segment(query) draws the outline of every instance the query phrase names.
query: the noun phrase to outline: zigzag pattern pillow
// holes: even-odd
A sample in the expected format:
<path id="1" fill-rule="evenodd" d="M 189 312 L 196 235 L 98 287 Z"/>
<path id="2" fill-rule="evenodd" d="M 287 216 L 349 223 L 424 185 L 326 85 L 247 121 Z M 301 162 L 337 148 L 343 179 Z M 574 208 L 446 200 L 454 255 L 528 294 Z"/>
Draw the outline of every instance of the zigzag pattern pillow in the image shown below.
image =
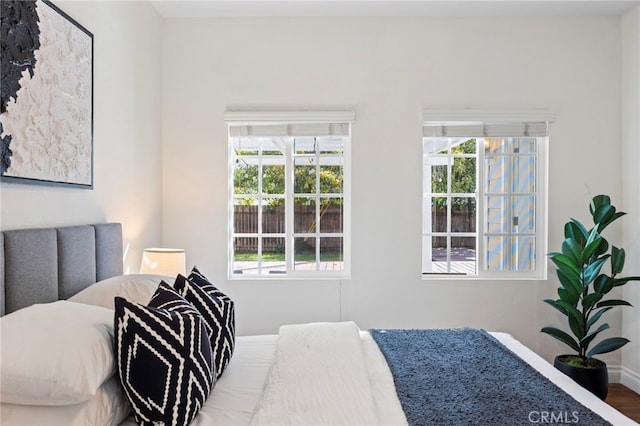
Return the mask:
<path id="1" fill-rule="evenodd" d="M 115 297 L 115 352 L 119 377 L 134 412 L 136 422 L 141 425 L 187 425 L 194 419 L 209 395 L 216 379 L 209 338 L 202 316 L 168 284 L 161 282 L 148 307 Z"/>
<path id="2" fill-rule="evenodd" d="M 219 378 L 228 364 L 233 353 L 235 342 L 235 321 L 234 302 L 206 279 L 195 266 L 187 279 L 179 275 L 176 279 L 174 286 L 178 292 L 198 310 L 205 320 L 210 337 L 211 345 L 216 367 L 216 374 Z"/>

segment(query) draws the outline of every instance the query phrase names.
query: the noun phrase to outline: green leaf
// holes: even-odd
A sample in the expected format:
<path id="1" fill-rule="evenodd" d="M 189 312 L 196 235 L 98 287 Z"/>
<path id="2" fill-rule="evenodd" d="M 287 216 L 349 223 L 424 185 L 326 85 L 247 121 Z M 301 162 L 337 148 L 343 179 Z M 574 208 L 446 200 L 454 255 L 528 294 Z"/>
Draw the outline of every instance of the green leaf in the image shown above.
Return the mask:
<path id="1" fill-rule="evenodd" d="M 561 300 L 559 300 L 555 302 L 558 304 L 562 307 L 567 311 L 567 315 L 571 318 L 572 317 L 578 324 L 582 324 L 583 320 L 583 316 L 581 312 L 576 309 L 577 308 Z"/>
<path id="2" fill-rule="evenodd" d="M 589 231 L 589 232 L 585 245 L 585 247 L 598 238 L 601 238 L 600 234 L 598 232 L 596 226 Z"/>
<path id="3" fill-rule="evenodd" d="M 599 293 L 605 294 L 609 292 L 613 287 L 613 280 L 608 276 L 604 274 L 600 274 L 594 281 L 594 290 Z"/>
<path id="4" fill-rule="evenodd" d="M 595 355 L 600 354 L 611 352 L 620 348 L 629 342 L 629 339 L 618 337 L 606 339 L 600 342 L 591 349 L 587 354 L 587 358 L 591 358 Z"/>
<path id="5" fill-rule="evenodd" d="M 574 317 L 570 315 L 568 319 L 568 321 L 570 328 L 574 335 L 578 340 L 580 340 L 585 336 L 586 332 L 586 330 L 584 329 L 582 321 L 578 320 L 577 321 Z"/>
<path id="6" fill-rule="evenodd" d="M 553 307 L 560 312 L 566 316 L 568 316 L 568 313 L 566 309 L 558 303 L 558 301 L 550 299 L 544 299 L 543 301 Z"/>
<path id="7" fill-rule="evenodd" d="M 596 303 L 602 299 L 603 295 L 603 294 L 595 292 L 591 293 L 584 297 L 582 303 L 583 307 L 583 311 L 586 311 L 592 308 Z"/>
<path id="8" fill-rule="evenodd" d="M 610 197 L 606 195 L 601 194 L 593 197 L 590 203 L 589 208 L 590 213 L 593 215 L 596 210 L 602 206 L 607 205 L 611 205 Z"/>
<path id="9" fill-rule="evenodd" d="M 596 308 L 606 307 L 609 306 L 632 306 L 630 303 L 624 300 L 616 299 L 612 299 L 610 300 L 602 301 L 596 304 Z"/>
<path id="10" fill-rule="evenodd" d="M 599 225 L 599 232 L 601 232 L 610 224 L 619 218 L 625 215 L 627 213 L 623 212 L 616 212 L 616 213 Z"/>
<path id="11" fill-rule="evenodd" d="M 572 274 L 568 275 L 560 269 L 556 269 L 556 273 L 563 287 L 579 296 L 582 293 L 583 289 L 580 277 L 578 275 Z"/>
<path id="12" fill-rule="evenodd" d="M 610 328 L 610 326 L 606 323 L 604 323 L 594 331 L 591 332 L 587 334 L 581 339 L 579 343 L 582 348 L 588 348 L 589 345 L 594 338 L 601 332 L 605 330 Z"/>
<path id="13" fill-rule="evenodd" d="M 554 327 L 545 327 L 541 329 L 541 332 L 548 334 L 564 343 L 570 347 L 577 352 L 580 352 L 580 348 L 578 344 L 575 339 L 565 332 Z"/>
<path id="14" fill-rule="evenodd" d="M 618 278 L 614 279 L 614 283 L 613 286 L 615 287 L 620 286 L 625 284 L 629 281 L 640 281 L 640 276 L 635 276 L 631 277 L 626 277 Z"/>
<path id="15" fill-rule="evenodd" d="M 596 239 L 587 245 L 585 247 L 583 251 L 582 252 L 580 260 L 582 264 L 587 263 L 590 258 L 594 254 L 601 244 L 602 239 L 599 235 L 599 238 Z"/>
<path id="16" fill-rule="evenodd" d="M 576 275 L 580 276 L 580 267 L 569 257 L 565 255 L 561 254 L 554 254 L 549 258 L 555 263 L 557 267 L 564 271 L 566 273 L 572 272 Z"/>
<path id="17" fill-rule="evenodd" d="M 604 313 L 613 308 L 611 307 L 606 307 L 601 309 L 594 314 L 589 319 L 587 323 L 587 327 L 588 329 L 596 323 Z"/>
<path id="18" fill-rule="evenodd" d="M 582 223 L 575 219 L 571 219 L 570 222 L 565 223 L 564 232 L 564 238 L 572 238 L 578 242 L 582 246 L 588 237 L 589 233 L 585 227 Z"/>
<path id="19" fill-rule="evenodd" d="M 595 210 L 593 214 L 593 219 L 595 224 L 600 224 L 611 218 L 615 213 L 616 208 L 608 204 L 606 205 L 602 205 Z"/>
<path id="20" fill-rule="evenodd" d="M 572 259 L 576 265 L 580 265 L 583 263 L 582 258 L 582 248 L 578 242 L 573 238 L 568 238 L 563 241 L 562 246 L 562 254 L 566 255 Z"/>
<path id="21" fill-rule="evenodd" d="M 576 306 L 579 300 L 579 294 L 576 293 L 572 290 L 574 289 L 568 290 L 562 287 L 557 290 L 560 300 L 561 300 L 571 305 Z"/>
<path id="22" fill-rule="evenodd" d="M 624 249 L 620 249 L 615 246 L 612 246 L 611 257 L 612 276 L 622 272 L 625 262 L 625 257 L 626 257 Z"/>
<path id="23" fill-rule="evenodd" d="M 609 255 L 600 258 L 588 265 L 585 269 L 583 273 L 583 285 L 586 287 L 599 275 L 602 268 L 607 259 L 608 259 Z"/>

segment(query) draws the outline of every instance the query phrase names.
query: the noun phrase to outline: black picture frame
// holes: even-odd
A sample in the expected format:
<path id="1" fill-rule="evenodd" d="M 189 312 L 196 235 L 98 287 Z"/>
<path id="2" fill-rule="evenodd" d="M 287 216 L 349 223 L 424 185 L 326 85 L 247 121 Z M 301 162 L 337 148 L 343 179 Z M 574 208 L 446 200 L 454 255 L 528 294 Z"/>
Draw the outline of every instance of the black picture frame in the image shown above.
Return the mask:
<path id="1" fill-rule="evenodd" d="M 1 106 L 0 115 L 0 179 L 7 182 L 66 186 L 93 189 L 94 183 L 93 88 L 93 34 L 50 1 L 46 0 L 26 1 L 1 0 L 0 5 Z"/>

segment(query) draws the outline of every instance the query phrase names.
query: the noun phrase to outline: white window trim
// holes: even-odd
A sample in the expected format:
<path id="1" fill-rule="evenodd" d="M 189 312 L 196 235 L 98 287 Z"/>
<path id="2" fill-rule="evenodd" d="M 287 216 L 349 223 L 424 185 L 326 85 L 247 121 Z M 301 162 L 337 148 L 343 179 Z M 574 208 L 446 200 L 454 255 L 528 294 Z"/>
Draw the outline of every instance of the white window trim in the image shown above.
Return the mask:
<path id="1" fill-rule="evenodd" d="M 343 148 L 344 179 L 343 184 L 343 233 L 343 269 L 339 271 L 296 271 L 292 268 L 293 258 L 291 250 L 287 250 L 286 254 L 287 274 L 263 274 L 250 275 L 233 273 L 233 227 L 229 225 L 234 222 L 233 199 L 234 195 L 233 180 L 234 165 L 232 161 L 232 155 L 228 152 L 228 234 L 228 279 L 233 280 L 257 281 L 272 280 L 322 280 L 349 279 L 351 275 L 351 138 L 351 129 L 355 116 L 355 111 L 348 109 L 322 110 L 307 109 L 297 110 L 263 110 L 239 109 L 237 110 L 227 110 L 224 114 L 224 119 L 227 124 L 227 146 L 229 141 L 231 126 L 252 125 L 277 125 L 297 123 L 344 123 L 349 125 L 349 134 L 347 142 Z M 285 224 L 286 230 L 286 238 L 293 236 L 293 214 L 289 217 Z M 290 191 L 285 200 L 288 211 L 292 211 L 294 194 Z M 292 168 L 293 160 L 293 155 L 286 155 L 287 166 Z M 286 182 L 292 188 L 294 182 Z"/>
<path id="2" fill-rule="evenodd" d="M 548 269 L 547 251 L 548 243 L 548 175 L 549 171 L 548 136 L 546 142 L 540 145 L 536 154 L 536 185 L 543 191 L 536 191 L 536 238 L 538 242 L 536 248 L 536 271 L 531 272 L 515 271 L 484 271 L 479 266 L 477 275 L 445 274 L 431 273 L 422 275 L 423 281 L 444 280 L 508 280 L 515 281 L 546 280 Z M 423 125 L 427 123 L 470 122 L 495 123 L 540 122 L 553 123 L 557 114 L 545 108 L 504 108 L 496 109 L 492 108 L 452 107 L 427 107 L 422 110 Z M 476 225 L 479 248 L 478 252 L 484 255 L 484 225 L 479 223 L 480 215 Z M 476 187 L 479 201 L 484 196 L 484 189 L 483 180 L 478 180 Z M 484 167 L 480 167 L 478 171 L 477 179 L 481 179 L 484 175 Z M 484 154 L 479 154 L 479 161 L 484 161 Z M 476 262 L 483 262 L 481 258 Z M 424 200 L 422 204 L 424 209 Z"/>

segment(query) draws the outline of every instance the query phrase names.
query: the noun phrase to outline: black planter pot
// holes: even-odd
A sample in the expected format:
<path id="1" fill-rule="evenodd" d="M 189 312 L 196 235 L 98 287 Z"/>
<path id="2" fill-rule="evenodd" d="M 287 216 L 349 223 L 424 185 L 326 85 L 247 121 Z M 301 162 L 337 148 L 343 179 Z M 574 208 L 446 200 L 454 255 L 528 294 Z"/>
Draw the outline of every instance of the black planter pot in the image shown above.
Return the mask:
<path id="1" fill-rule="evenodd" d="M 607 364 L 597 359 L 598 366 L 594 368 L 577 367 L 565 363 L 564 358 L 576 357 L 573 355 L 560 355 L 555 358 L 554 363 L 554 367 L 556 368 L 602 400 L 605 400 L 608 392 L 608 375 Z"/>

